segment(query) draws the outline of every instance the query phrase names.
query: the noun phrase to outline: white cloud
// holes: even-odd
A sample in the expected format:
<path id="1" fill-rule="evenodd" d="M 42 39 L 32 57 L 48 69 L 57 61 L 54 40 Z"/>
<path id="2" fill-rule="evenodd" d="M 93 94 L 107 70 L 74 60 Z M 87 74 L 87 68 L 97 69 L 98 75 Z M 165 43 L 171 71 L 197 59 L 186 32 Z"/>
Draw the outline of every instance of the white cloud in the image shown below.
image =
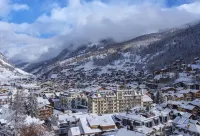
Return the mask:
<path id="1" fill-rule="evenodd" d="M 12 8 L 14 11 L 25 10 L 29 10 L 29 6 L 25 4 L 14 4 L 13 3 Z"/>
<path id="2" fill-rule="evenodd" d="M 0 18 L 7 18 L 7 16 L 8 16 L 10 12 L 15 11 L 24 10 L 28 10 L 29 8 L 29 6 L 25 4 L 20 4 L 14 3 L 10 0 L 0 0 Z"/>
<path id="3" fill-rule="evenodd" d="M 155 0 L 151 0 L 152 4 L 150 1 L 143 0 L 143 3 L 135 4 L 129 4 L 129 0 L 122 1 L 118 4 L 115 0 L 115 3 L 111 2 L 106 4 L 99 1 L 81 3 L 80 0 L 70 0 L 68 7 L 61 8 L 59 7 L 52 9 L 50 15 L 43 15 L 39 17 L 35 24 L 40 24 L 40 26 L 49 26 L 47 30 L 43 29 L 41 33 L 47 33 L 51 32 L 59 35 L 62 34 L 69 34 L 68 38 L 74 39 L 79 38 L 87 38 L 90 40 L 97 40 L 100 38 L 108 37 L 112 37 L 119 41 L 121 40 L 128 39 L 141 34 L 158 31 L 158 29 L 162 29 L 179 26 L 184 24 L 195 20 L 199 18 L 198 16 L 194 14 L 180 8 L 179 7 L 175 8 L 165 9 L 162 6 L 165 0 L 159 1 Z M 194 5 L 198 5 L 197 1 Z M 187 5 L 190 7 L 190 4 Z"/>
<path id="4" fill-rule="evenodd" d="M 14 24 L 11 24 L 3 22 L 0 22 L 0 48 L 3 53 L 6 53 L 7 56 L 13 59 L 17 59 L 27 61 L 33 61 L 37 59 L 42 55 L 50 51 L 48 50 L 60 44 L 57 40 L 56 38 L 46 39 L 34 38 L 36 37 L 29 36 L 25 34 L 20 34 L 13 31 L 15 28 L 13 27 L 18 27 Z M 48 58 L 43 58 L 46 59 Z"/>
<path id="5" fill-rule="evenodd" d="M 184 4 L 179 7 L 180 10 L 184 10 L 191 13 L 196 14 L 200 14 L 200 1 L 196 1 L 195 3 L 188 4 Z"/>
<path id="6" fill-rule="evenodd" d="M 154 0 L 150 1 L 144 0 L 134 4 L 130 0 L 126 0 L 119 2 L 114 2 L 104 3 L 97 0 L 90 2 L 80 2 L 80 0 L 70 0 L 67 7 L 61 7 L 57 4 L 51 8 L 50 14 L 43 14 L 32 24 L 25 23 L 19 24 L 0 22 L 0 34 L 2 41 L 0 41 L 0 50 L 3 50 L 9 58 L 21 59 L 27 61 L 33 61 L 39 59 L 47 59 L 48 57 L 52 57 L 58 54 L 64 46 L 66 49 L 72 43 L 79 44 L 85 41 L 96 41 L 100 39 L 109 37 L 113 38 L 117 41 L 121 41 L 133 38 L 142 34 L 154 32 L 158 31 L 159 29 L 163 29 L 180 26 L 199 19 L 200 12 L 194 9 L 200 9 L 200 3 L 196 2 L 192 4 L 182 5 L 180 7 L 168 8 L 163 7 L 163 1 Z M 46 34 L 54 34 L 57 36 L 47 39 L 43 39 L 39 37 Z M 10 30 L 5 32 L 5 30 Z"/>

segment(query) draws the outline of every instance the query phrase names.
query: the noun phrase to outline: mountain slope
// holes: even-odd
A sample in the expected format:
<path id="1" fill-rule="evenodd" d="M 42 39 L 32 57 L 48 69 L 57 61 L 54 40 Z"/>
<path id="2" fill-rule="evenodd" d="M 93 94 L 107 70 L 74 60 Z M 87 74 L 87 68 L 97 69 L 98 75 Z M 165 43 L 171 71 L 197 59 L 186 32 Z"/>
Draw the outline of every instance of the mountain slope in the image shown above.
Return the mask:
<path id="1" fill-rule="evenodd" d="M 139 53 L 141 50 L 150 44 L 163 39 L 174 33 L 178 32 L 169 30 L 168 31 L 164 31 L 159 33 L 154 33 L 146 35 L 141 36 L 125 42 L 119 43 L 115 43 L 113 40 L 109 39 L 102 40 L 98 43 L 93 44 L 91 43 L 86 44 L 81 46 L 76 49 L 71 51 L 67 49 L 65 49 L 56 57 L 52 59 L 42 62 L 30 64 L 21 65 L 21 68 L 24 68 L 24 70 L 32 73 L 38 75 L 42 75 L 47 74 L 47 75 L 55 73 L 59 73 L 66 70 L 70 65 L 76 65 L 77 70 L 86 67 L 85 69 L 88 70 L 96 69 L 100 69 L 99 73 L 100 72 L 106 72 L 107 70 L 108 69 L 116 67 L 122 70 L 124 65 L 128 65 L 132 66 L 132 69 L 139 66 L 141 69 L 142 67 L 143 61 Z M 124 70 L 126 69 L 125 67 Z"/>
<path id="2" fill-rule="evenodd" d="M 16 78 L 27 77 L 32 75 L 30 74 L 29 74 L 18 68 L 16 68 L 8 62 L 4 56 L 0 53 L 0 80 L 11 79 Z"/>
<path id="3" fill-rule="evenodd" d="M 149 64 L 148 67 L 150 69 L 162 68 L 165 66 L 169 65 L 172 61 L 180 59 L 184 59 L 186 63 L 189 62 L 196 57 L 199 57 L 200 55 L 200 23 L 198 24 L 196 24 L 183 29 L 177 33 L 173 35 L 171 35 L 161 40 L 149 45 L 149 46 L 143 49 L 140 54 L 144 57 L 148 54 L 148 58 L 145 62 Z"/>
<path id="4" fill-rule="evenodd" d="M 76 71 L 85 71 L 86 73 L 97 70 L 97 74 L 107 73 L 110 69 L 116 69 L 124 71 L 133 70 L 154 70 L 157 68 L 162 68 L 170 64 L 175 60 L 179 59 L 183 59 L 187 62 L 192 60 L 194 58 L 199 56 L 200 52 L 200 24 L 195 24 L 195 25 L 184 27 L 186 28 L 166 30 L 158 33 L 154 33 L 141 36 L 125 42 L 120 43 L 116 43 L 110 39 L 103 40 L 98 43 L 94 44 L 90 43 L 80 46 L 74 50 L 65 49 L 56 57 L 52 59 L 42 62 L 31 64 L 26 64 L 24 70 L 32 73 L 38 75 L 44 75 L 47 77 L 51 77 L 52 74 L 61 74 L 65 75 L 70 68 L 72 68 Z"/>

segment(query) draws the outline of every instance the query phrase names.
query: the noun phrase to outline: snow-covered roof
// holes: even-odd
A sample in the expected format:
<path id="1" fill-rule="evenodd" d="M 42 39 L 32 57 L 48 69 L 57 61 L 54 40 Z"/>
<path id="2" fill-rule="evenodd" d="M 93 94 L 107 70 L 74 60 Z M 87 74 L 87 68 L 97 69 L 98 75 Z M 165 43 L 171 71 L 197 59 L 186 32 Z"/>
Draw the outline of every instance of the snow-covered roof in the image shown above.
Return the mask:
<path id="1" fill-rule="evenodd" d="M 145 102 L 153 102 L 153 100 L 147 95 L 143 95 L 142 97 L 142 101 Z"/>
<path id="2" fill-rule="evenodd" d="M 176 82 L 174 83 L 185 82 L 183 83 L 192 82 L 193 81 L 192 77 L 188 77 L 186 76 L 184 77 L 180 77 L 174 81 Z"/>
<path id="3" fill-rule="evenodd" d="M 174 119 L 173 123 L 174 121 L 174 124 L 178 124 L 177 125 L 185 123 L 187 124 L 189 121 L 190 120 L 186 117 L 182 116 L 183 117 L 178 116 Z"/>
<path id="4" fill-rule="evenodd" d="M 63 114 L 62 115 L 58 115 L 58 121 L 61 123 L 67 123 L 68 121 L 71 122 L 75 122 L 76 120 L 76 119 L 73 115 Z"/>
<path id="5" fill-rule="evenodd" d="M 115 123 L 112 118 L 111 115 L 104 115 L 100 116 L 90 115 L 92 116 L 88 116 L 87 119 L 88 122 L 90 126 L 113 126 L 114 125 L 115 127 Z"/>
<path id="6" fill-rule="evenodd" d="M 189 105 L 181 104 L 180 107 L 188 110 L 192 110 L 196 107 L 195 106 L 188 104 Z"/>
<path id="7" fill-rule="evenodd" d="M 125 113 L 120 113 L 116 115 L 117 117 L 122 119 L 123 118 L 128 118 L 128 119 L 137 121 L 142 122 L 149 122 L 153 120 L 153 118 L 155 118 L 159 116 L 154 116 L 147 118 L 139 114 L 135 114 L 133 113 L 129 114 Z"/>
<path id="8" fill-rule="evenodd" d="M 31 123 L 38 124 L 43 124 L 44 122 L 45 121 L 41 121 L 41 120 L 34 117 L 28 116 L 27 116 L 25 120 L 25 124 L 33 124 Z"/>
<path id="9" fill-rule="evenodd" d="M 0 119 L 4 119 L 0 121 L 5 121 L 6 119 L 6 121 L 10 119 L 10 118 L 14 113 L 15 112 L 11 110 L 8 105 L 2 105 L 4 106 L 0 107 Z"/>
<path id="10" fill-rule="evenodd" d="M 0 100 L 4 100 L 9 98 L 9 96 L 7 95 L 0 95 Z"/>
<path id="11" fill-rule="evenodd" d="M 52 74 L 51 77 L 51 79 L 56 79 L 58 75 L 59 74 Z"/>
<path id="12" fill-rule="evenodd" d="M 35 84 L 23 84 L 21 85 L 23 88 L 30 89 L 39 89 L 41 87 Z"/>
<path id="13" fill-rule="evenodd" d="M 191 113 L 185 112 L 183 113 L 185 114 L 181 115 L 187 118 L 189 118 L 193 115 Z"/>
<path id="14" fill-rule="evenodd" d="M 53 93 L 46 93 L 44 94 L 48 99 L 51 98 L 55 97 L 55 94 Z"/>
<path id="15" fill-rule="evenodd" d="M 48 100 L 41 97 L 37 97 L 38 106 L 39 108 L 45 106 L 46 105 L 50 105 L 49 101 Z"/>
<path id="16" fill-rule="evenodd" d="M 93 85 L 91 86 L 90 86 L 84 89 L 84 91 L 89 92 L 95 92 L 102 88 L 101 86 L 97 85 Z"/>
<path id="17" fill-rule="evenodd" d="M 80 123 L 83 130 L 84 134 L 89 134 L 98 133 L 102 132 L 101 129 L 98 128 L 94 129 L 93 129 L 90 127 L 86 118 L 82 117 L 81 119 L 80 117 Z"/>
<path id="18" fill-rule="evenodd" d="M 83 133 L 81 133 L 81 128 L 79 127 L 71 127 L 70 130 L 72 136 L 79 136 Z"/>
<path id="19" fill-rule="evenodd" d="M 2 124 L 6 124 L 8 121 L 4 119 L 0 119 L 0 123 Z"/>
<path id="20" fill-rule="evenodd" d="M 197 121 L 191 120 L 189 120 L 189 121 L 185 123 L 185 122 L 181 124 L 176 125 L 176 127 L 181 128 L 185 130 L 186 130 L 200 134 L 200 125 L 196 123 L 198 122 Z"/>
<path id="21" fill-rule="evenodd" d="M 119 130 L 116 134 L 115 136 L 145 136 L 147 135 L 139 132 L 127 130 L 126 128 L 122 128 L 120 129 Z"/>
<path id="22" fill-rule="evenodd" d="M 200 106 L 200 99 L 196 99 L 191 102 L 189 103 L 197 106 Z"/>

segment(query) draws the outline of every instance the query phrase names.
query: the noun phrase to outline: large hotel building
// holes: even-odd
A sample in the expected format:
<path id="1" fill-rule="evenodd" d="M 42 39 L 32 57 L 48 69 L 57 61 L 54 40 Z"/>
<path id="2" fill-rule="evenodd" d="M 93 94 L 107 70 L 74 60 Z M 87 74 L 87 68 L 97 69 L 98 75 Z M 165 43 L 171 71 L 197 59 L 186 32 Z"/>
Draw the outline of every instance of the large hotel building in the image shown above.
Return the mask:
<path id="1" fill-rule="evenodd" d="M 91 113 L 103 114 L 108 113 L 113 113 L 126 111 L 126 110 L 134 107 L 135 106 L 140 105 L 138 106 L 143 106 L 143 103 L 142 98 L 144 95 L 142 90 L 140 89 L 133 89 L 129 90 L 114 90 L 116 91 L 110 90 L 100 90 L 91 94 L 88 98 L 88 112 Z"/>

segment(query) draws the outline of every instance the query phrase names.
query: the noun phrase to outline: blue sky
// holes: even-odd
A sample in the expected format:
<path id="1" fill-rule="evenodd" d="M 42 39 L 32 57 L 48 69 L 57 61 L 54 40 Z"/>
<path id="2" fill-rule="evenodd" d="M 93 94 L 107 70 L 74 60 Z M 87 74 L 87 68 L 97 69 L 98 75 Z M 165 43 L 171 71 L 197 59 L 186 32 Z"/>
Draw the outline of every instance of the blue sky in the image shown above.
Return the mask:
<path id="1" fill-rule="evenodd" d="M 28 23 L 32 23 L 42 14 L 47 13 L 47 15 L 49 11 L 47 10 L 51 9 L 51 5 L 53 4 L 57 4 L 61 7 L 64 7 L 68 5 L 68 1 L 66 0 L 12 0 L 20 4 L 25 4 L 29 6 L 30 8 L 30 10 L 24 10 L 16 12 L 12 12 L 9 16 L 10 16 L 9 22 L 20 23 L 26 22 Z M 179 6 L 183 4 L 188 4 L 194 2 L 194 0 L 165 0 L 163 6 L 168 7 L 174 7 Z M 132 0 L 131 4 L 137 4 L 136 0 Z M 108 0 L 101 0 L 102 2 L 107 3 L 110 1 Z M 156 0 L 158 1 L 153 0 L 156 2 L 163 1 L 161 0 Z M 120 1 L 121 0 L 115 0 L 116 3 Z M 86 0 L 89 1 L 93 1 L 91 0 Z M 140 0 L 142 1 L 144 0 Z M 152 0 L 148 0 L 150 1 Z M 141 3 L 140 1 L 139 3 Z"/>
<path id="2" fill-rule="evenodd" d="M 110 37 L 119 42 L 133 38 L 140 35 L 158 31 L 158 30 L 182 26 L 187 23 L 199 20 L 200 10 L 200 1 L 196 0 L 0 0 L 0 51 L 4 53 L 9 59 L 28 61 L 40 61 L 54 57 L 64 48 L 70 48 L 70 44 L 75 44 L 76 47 L 83 43 L 92 42 L 98 42 L 99 39 Z"/>

